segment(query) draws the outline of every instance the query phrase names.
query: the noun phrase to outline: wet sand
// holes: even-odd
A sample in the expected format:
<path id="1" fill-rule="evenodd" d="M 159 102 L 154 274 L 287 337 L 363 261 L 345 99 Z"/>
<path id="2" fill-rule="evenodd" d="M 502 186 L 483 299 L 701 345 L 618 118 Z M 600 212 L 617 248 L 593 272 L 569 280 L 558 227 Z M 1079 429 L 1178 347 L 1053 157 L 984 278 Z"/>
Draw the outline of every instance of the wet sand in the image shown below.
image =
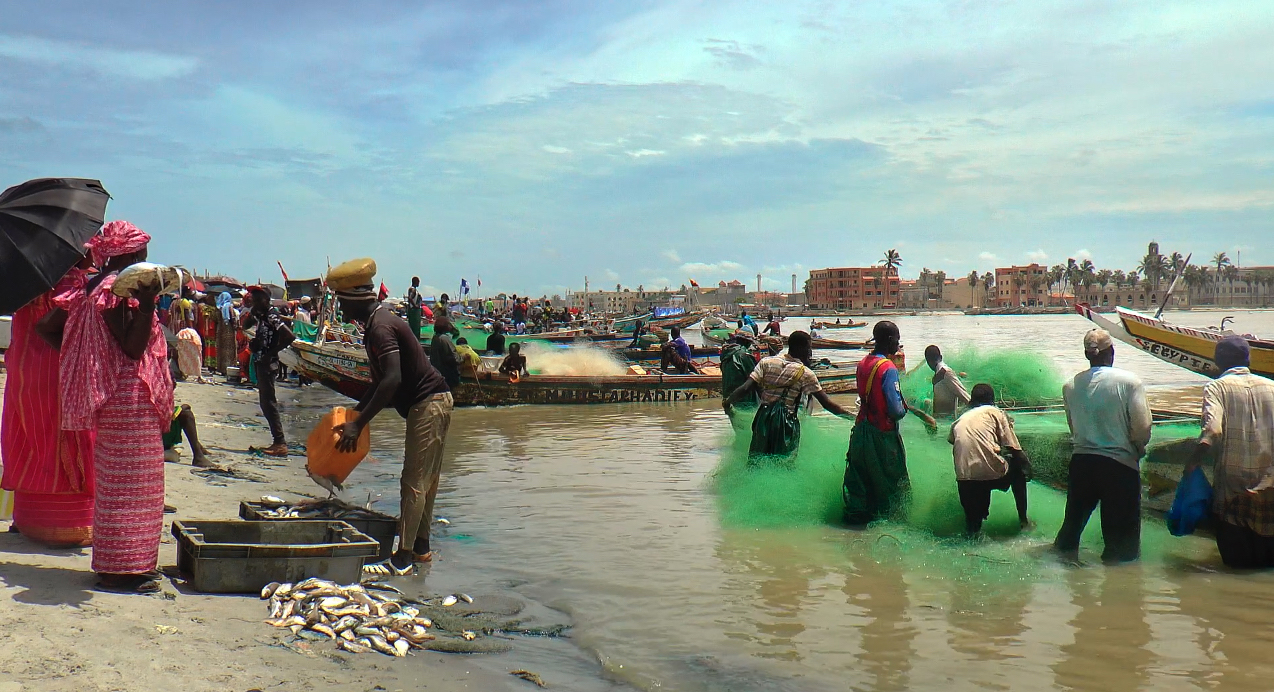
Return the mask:
<path id="1" fill-rule="evenodd" d="M 130 596 L 96 592 L 89 550 L 49 550 L 8 532 L 0 535 L 0 692 L 76 690 L 182 691 L 273 690 L 478 690 L 533 689 L 532 685 L 507 675 L 509 670 L 532 666 L 513 653 L 483 658 L 421 651 L 400 660 L 377 654 L 353 655 L 338 652 L 321 642 L 300 653 L 283 647 L 281 632 L 260 622 L 266 615 L 263 603 L 253 596 L 201 595 L 165 577 L 162 596 Z M 193 474 L 186 444 L 181 464 L 166 464 L 167 502 L 179 510 L 166 516 L 159 565 L 175 565 L 175 542 L 169 530 L 172 519 L 229 519 L 237 517 L 238 502 L 270 494 L 292 499 L 323 492 L 303 473 L 304 458 L 295 456 L 285 461 L 250 457 L 244 450 L 269 443 L 268 432 L 250 423 L 259 415 L 254 391 L 219 385 L 180 384 L 177 401 L 191 404 L 197 413 L 201 438 L 216 462 L 261 481 L 208 479 Z M 449 561 L 463 557 L 447 555 L 426 575 L 397 582 L 412 595 L 461 588 L 448 576 Z M 293 392 L 282 387 L 281 397 Z M 9 525 L 0 520 L 0 532 Z"/>

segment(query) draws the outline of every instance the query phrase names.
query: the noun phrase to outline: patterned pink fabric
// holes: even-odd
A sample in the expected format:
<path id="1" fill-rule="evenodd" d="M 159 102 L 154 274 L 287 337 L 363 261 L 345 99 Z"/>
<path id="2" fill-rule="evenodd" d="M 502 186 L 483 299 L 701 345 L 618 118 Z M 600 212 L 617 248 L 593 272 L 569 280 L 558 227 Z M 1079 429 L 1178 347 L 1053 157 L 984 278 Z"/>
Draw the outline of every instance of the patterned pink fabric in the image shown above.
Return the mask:
<path id="1" fill-rule="evenodd" d="M 131 253 L 139 251 L 149 243 L 151 237 L 139 228 L 127 221 L 118 220 L 107 223 L 103 226 L 100 234 L 95 236 L 85 243 L 85 247 L 91 251 L 95 266 L 104 267 L 108 258 Z"/>
<path id="2" fill-rule="evenodd" d="M 156 569 L 163 518 L 164 492 L 164 467 L 162 435 L 172 415 L 158 416 L 148 393 L 148 386 L 139 376 L 136 367 L 124 367 L 119 372 L 115 390 L 96 416 L 97 437 L 94 452 L 96 464 L 96 492 L 92 539 L 93 543 L 92 568 L 94 572 L 116 574 L 140 574 Z"/>
<path id="3" fill-rule="evenodd" d="M 110 292 L 116 275 L 107 276 L 88 296 L 68 296 L 65 302 L 69 315 L 64 334 L 60 380 L 63 430 L 91 430 L 100 411 L 110 398 L 116 394 L 126 373 L 131 375 L 140 382 L 163 425 L 161 432 L 166 430 L 173 404 L 172 380 L 167 365 L 167 345 L 157 318 L 152 321 L 150 342 L 141 359 L 136 361 L 127 357 L 114 338 L 101 313 L 116 306 L 123 300 Z M 135 305 L 135 299 L 129 299 L 130 304 Z"/>
<path id="4" fill-rule="evenodd" d="M 5 490 L 45 494 L 77 493 L 91 495 L 93 491 L 92 431 L 60 431 L 59 376 L 60 354 L 41 339 L 35 329 L 36 323 L 55 307 L 54 295 L 78 291 L 82 296 L 85 279 L 83 272 L 73 269 L 55 288 L 18 310 L 13 316 L 10 348 L 5 355 L 8 377 L 4 389 L 4 408 L 0 426 L 0 458 L 4 466 L 2 486 Z"/>

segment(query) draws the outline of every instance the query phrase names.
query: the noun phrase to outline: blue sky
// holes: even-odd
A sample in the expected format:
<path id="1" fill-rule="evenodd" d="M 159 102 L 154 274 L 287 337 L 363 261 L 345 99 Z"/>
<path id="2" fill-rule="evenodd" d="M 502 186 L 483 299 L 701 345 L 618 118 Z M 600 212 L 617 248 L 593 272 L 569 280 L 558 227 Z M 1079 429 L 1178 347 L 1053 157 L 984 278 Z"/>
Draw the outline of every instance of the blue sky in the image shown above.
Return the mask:
<path id="1" fill-rule="evenodd" d="M 70 3 L 8 3 L 0 30 L 0 187 L 41 176 L 99 177 L 114 196 L 107 213 L 150 230 L 156 260 L 222 271 L 250 280 L 277 278 L 276 259 L 294 276 L 318 275 L 330 260 L 373 256 L 396 294 L 413 274 L 443 291 L 481 275 L 485 289 L 550 294 L 590 284 L 658 286 L 736 278 L 781 289 L 813 267 L 872 264 L 891 246 L 904 256 L 904 277 L 930 266 L 958 276 L 1010 263 L 1090 257 L 1101 266 L 1131 269 L 1152 237 L 1167 251 L 1242 254 L 1243 264 L 1274 264 L 1274 4 L 1253 2 L 689 2 L 368 2 Z"/>

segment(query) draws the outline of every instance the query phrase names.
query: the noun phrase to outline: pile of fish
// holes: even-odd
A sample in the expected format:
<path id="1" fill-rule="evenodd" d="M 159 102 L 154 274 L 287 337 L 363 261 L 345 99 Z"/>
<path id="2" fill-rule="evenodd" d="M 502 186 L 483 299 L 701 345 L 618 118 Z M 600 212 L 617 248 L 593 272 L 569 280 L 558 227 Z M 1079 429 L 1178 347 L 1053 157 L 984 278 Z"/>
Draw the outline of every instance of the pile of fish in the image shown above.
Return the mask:
<path id="1" fill-rule="evenodd" d="M 261 519 L 319 519 L 342 520 L 379 520 L 398 521 L 395 517 L 336 499 L 300 502 L 291 504 L 272 496 L 264 496 L 259 503 L 247 503 Z"/>
<path id="2" fill-rule="evenodd" d="M 264 621 L 274 627 L 290 629 L 294 635 L 303 639 L 335 641 L 339 649 L 353 653 L 368 653 L 374 651 L 401 658 L 411 650 L 424 648 L 424 643 L 436 638 L 427 630 L 434 625 L 429 618 L 421 615 L 420 609 L 405 603 L 402 592 L 386 584 L 372 583 L 343 586 L 325 580 L 311 578 L 294 584 L 271 583 L 262 589 L 261 598 L 269 602 L 270 618 Z M 453 605 L 458 597 L 472 603 L 471 597 L 459 595 L 446 597 Z M 471 632 L 464 632 L 464 639 L 469 640 L 478 636 Z"/>

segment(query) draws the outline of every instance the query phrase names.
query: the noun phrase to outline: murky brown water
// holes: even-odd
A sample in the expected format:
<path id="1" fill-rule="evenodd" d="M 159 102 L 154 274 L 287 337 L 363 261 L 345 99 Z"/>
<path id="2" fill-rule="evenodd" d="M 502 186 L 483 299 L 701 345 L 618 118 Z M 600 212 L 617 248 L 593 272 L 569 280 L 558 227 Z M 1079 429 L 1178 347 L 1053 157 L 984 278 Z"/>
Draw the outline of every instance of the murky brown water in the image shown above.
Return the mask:
<path id="1" fill-rule="evenodd" d="M 572 642 L 588 655 L 568 657 L 549 647 L 532 651 L 540 667 L 573 689 L 604 689 L 618 684 L 653 690 L 980 690 L 984 689 L 1163 690 L 1265 690 L 1274 688 L 1274 574 L 1234 574 L 1221 568 L 1213 545 L 1203 537 L 1172 538 L 1154 519 L 1146 519 L 1144 561 L 1130 567 L 1062 567 L 1045 554 L 1060 517 L 1061 494 L 1033 483 L 1030 493 L 1039 529 L 1028 535 L 974 543 L 940 538 L 905 526 L 885 525 L 857 534 L 832 525 L 758 529 L 725 527 L 709 478 L 733 435 L 716 401 L 689 403 L 459 410 L 449 435 L 439 512 L 454 522 L 439 545 L 447 559 L 434 570 L 459 574 L 475 589 L 513 584 L 522 594 L 569 614 L 574 624 Z M 1069 374 L 1084 367 L 1079 340 L 1088 323 L 1076 316 L 1023 318 L 918 317 L 897 319 L 912 359 L 929 343 L 1039 350 Z M 374 447 L 382 462 L 363 465 L 352 479 L 351 498 L 381 492 L 385 509 L 394 507 L 401 424 L 388 414 L 375 426 Z M 1137 372 L 1161 401 L 1194 406 L 1201 378 L 1120 347 L 1117 364 Z M 1274 314 L 1240 315 L 1239 329 L 1274 335 Z M 332 394 L 310 389 L 298 419 L 337 399 Z M 1204 325 L 1220 320 L 1216 312 L 1173 315 L 1180 323 Z"/>

